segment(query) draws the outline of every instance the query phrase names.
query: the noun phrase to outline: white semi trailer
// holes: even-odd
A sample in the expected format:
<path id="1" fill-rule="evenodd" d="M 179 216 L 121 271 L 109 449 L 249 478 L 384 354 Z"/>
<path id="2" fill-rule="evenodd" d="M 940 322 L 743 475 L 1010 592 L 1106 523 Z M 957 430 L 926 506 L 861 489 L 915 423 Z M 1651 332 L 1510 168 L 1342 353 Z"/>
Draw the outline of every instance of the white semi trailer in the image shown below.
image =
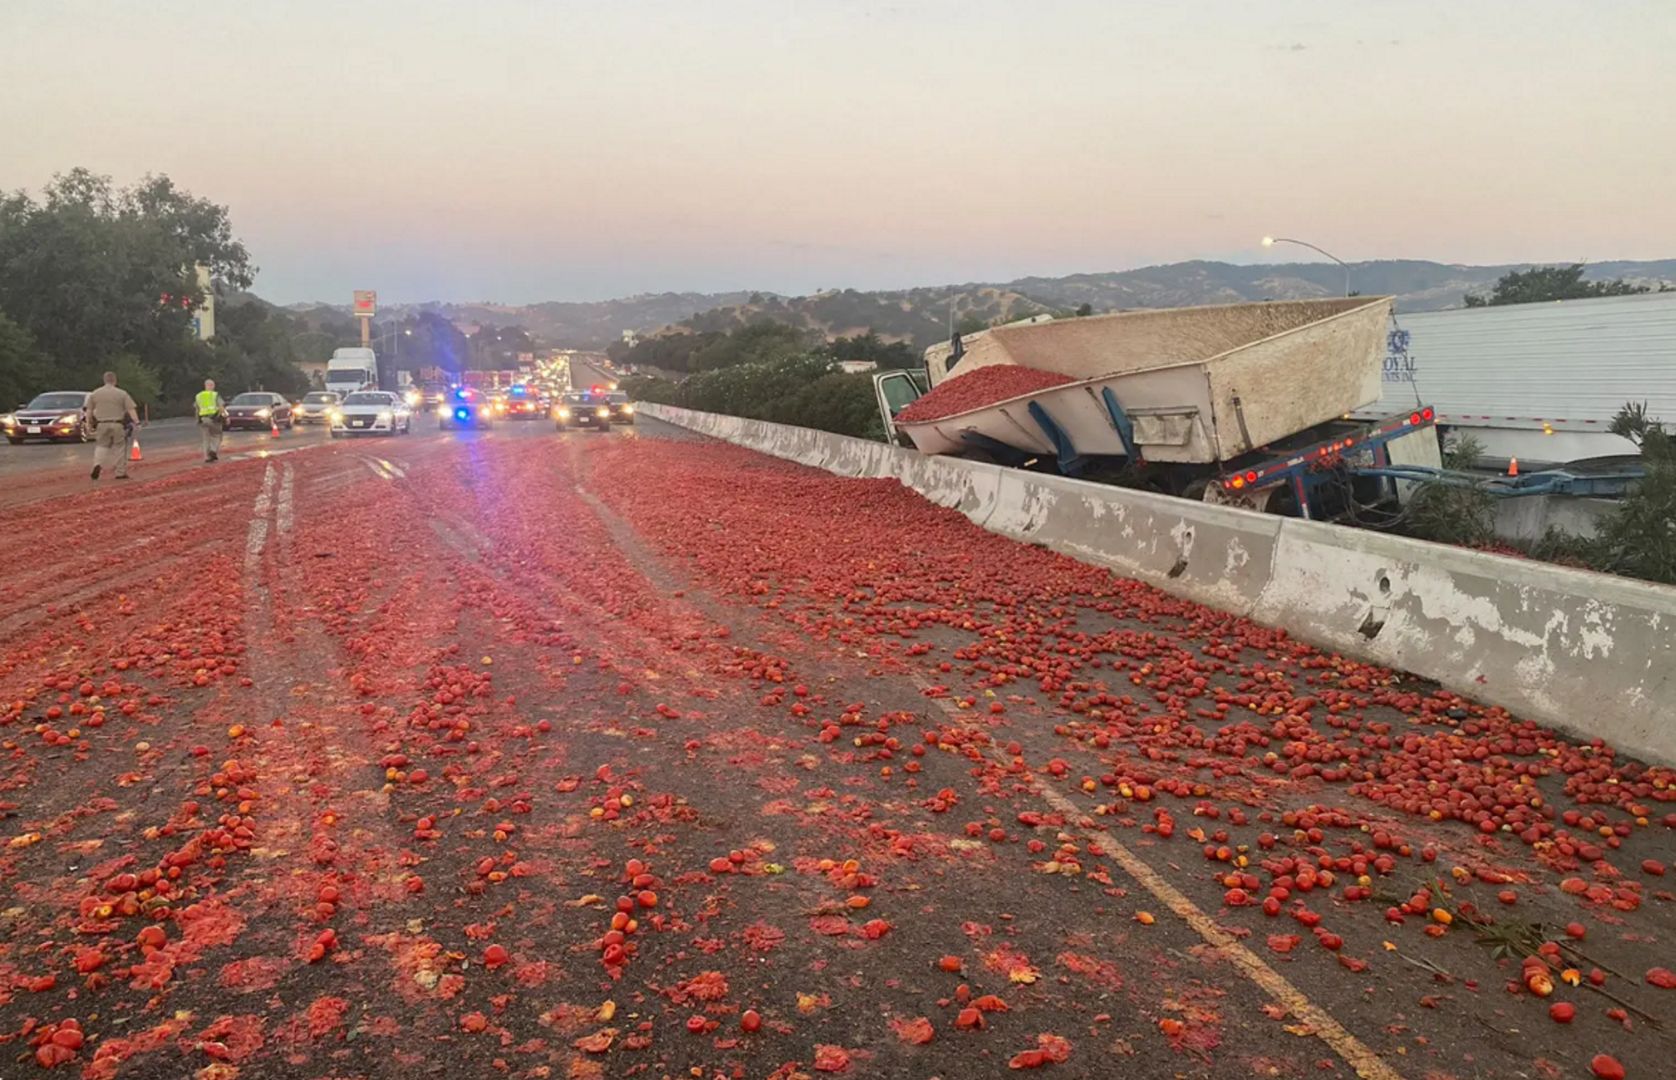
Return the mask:
<path id="1" fill-rule="evenodd" d="M 1595 458 L 1639 454 L 1636 445 L 1608 431 L 1614 415 L 1627 403 L 1645 403 L 1650 418 L 1676 424 L 1676 291 L 1629 296 L 1400 314 L 1388 339 L 1378 400 L 1353 413 L 1362 418 L 1388 414 L 1424 400 L 1435 407 L 1439 426 L 1472 435 L 1484 448 L 1483 466 L 1503 469 L 1514 456 L 1525 470 Z"/>

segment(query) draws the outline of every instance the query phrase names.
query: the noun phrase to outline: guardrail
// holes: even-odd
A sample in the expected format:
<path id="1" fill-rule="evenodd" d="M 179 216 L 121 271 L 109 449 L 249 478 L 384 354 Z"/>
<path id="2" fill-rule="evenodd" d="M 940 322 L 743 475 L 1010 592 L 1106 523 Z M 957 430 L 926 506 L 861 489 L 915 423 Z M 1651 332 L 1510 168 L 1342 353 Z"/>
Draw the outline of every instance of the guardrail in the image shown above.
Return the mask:
<path id="1" fill-rule="evenodd" d="M 1356 658 L 1420 675 L 1464 694 L 1650 760 L 1676 763 L 1676 588 L 1328 524 L 1281 517 L 916 452 L 847 436 L 647 403 L 639 406 L 642 415 L 846 477 L 894 478 L 940 505 L 956 508 L 981 527 L 1046 547 Z"/>

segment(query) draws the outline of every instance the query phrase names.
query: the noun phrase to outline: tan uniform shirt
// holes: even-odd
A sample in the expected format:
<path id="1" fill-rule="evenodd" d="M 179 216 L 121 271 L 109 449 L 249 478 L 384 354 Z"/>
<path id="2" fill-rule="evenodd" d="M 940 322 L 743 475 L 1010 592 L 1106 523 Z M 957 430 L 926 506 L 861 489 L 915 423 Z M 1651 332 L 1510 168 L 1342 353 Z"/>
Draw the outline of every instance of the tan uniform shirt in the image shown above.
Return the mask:
<path id="1" fill-rule="evenodd" d="M 92 392 L 88 400 L 88 413 L 95 422 L 112 421 L 120 421 L 131 411 L 137 412 L 134 401 L 126 391 L 116 386 L 103 385 Z"/>

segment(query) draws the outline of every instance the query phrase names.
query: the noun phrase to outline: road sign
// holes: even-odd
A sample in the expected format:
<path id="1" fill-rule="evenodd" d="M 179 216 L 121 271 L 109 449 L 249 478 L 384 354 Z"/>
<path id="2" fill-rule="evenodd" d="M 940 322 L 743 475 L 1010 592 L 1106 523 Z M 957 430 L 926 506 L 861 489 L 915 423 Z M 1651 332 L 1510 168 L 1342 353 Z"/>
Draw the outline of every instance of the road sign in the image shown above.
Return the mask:
<path id="1" fill-rule="evenodd" d="M 353 294 L 353 313 L 360 317 L 370 317 L 376 314 L 377 293 L 372 290 L 355 290 Z"/>

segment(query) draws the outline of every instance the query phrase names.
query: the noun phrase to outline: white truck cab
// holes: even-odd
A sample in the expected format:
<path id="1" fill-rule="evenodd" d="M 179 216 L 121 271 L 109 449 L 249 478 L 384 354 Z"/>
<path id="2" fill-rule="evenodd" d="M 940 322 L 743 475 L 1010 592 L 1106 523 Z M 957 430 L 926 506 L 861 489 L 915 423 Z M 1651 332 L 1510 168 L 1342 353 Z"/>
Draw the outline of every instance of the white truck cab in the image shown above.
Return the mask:
<path id="1" fill-rule="evenodd" d="M 376 356 L 372 348 L 337 348 L 328 362 L 325 378 L 325 389 L 344 396 L 362 390 L 375 390 L 379 388 L 379 380 Z"/>

